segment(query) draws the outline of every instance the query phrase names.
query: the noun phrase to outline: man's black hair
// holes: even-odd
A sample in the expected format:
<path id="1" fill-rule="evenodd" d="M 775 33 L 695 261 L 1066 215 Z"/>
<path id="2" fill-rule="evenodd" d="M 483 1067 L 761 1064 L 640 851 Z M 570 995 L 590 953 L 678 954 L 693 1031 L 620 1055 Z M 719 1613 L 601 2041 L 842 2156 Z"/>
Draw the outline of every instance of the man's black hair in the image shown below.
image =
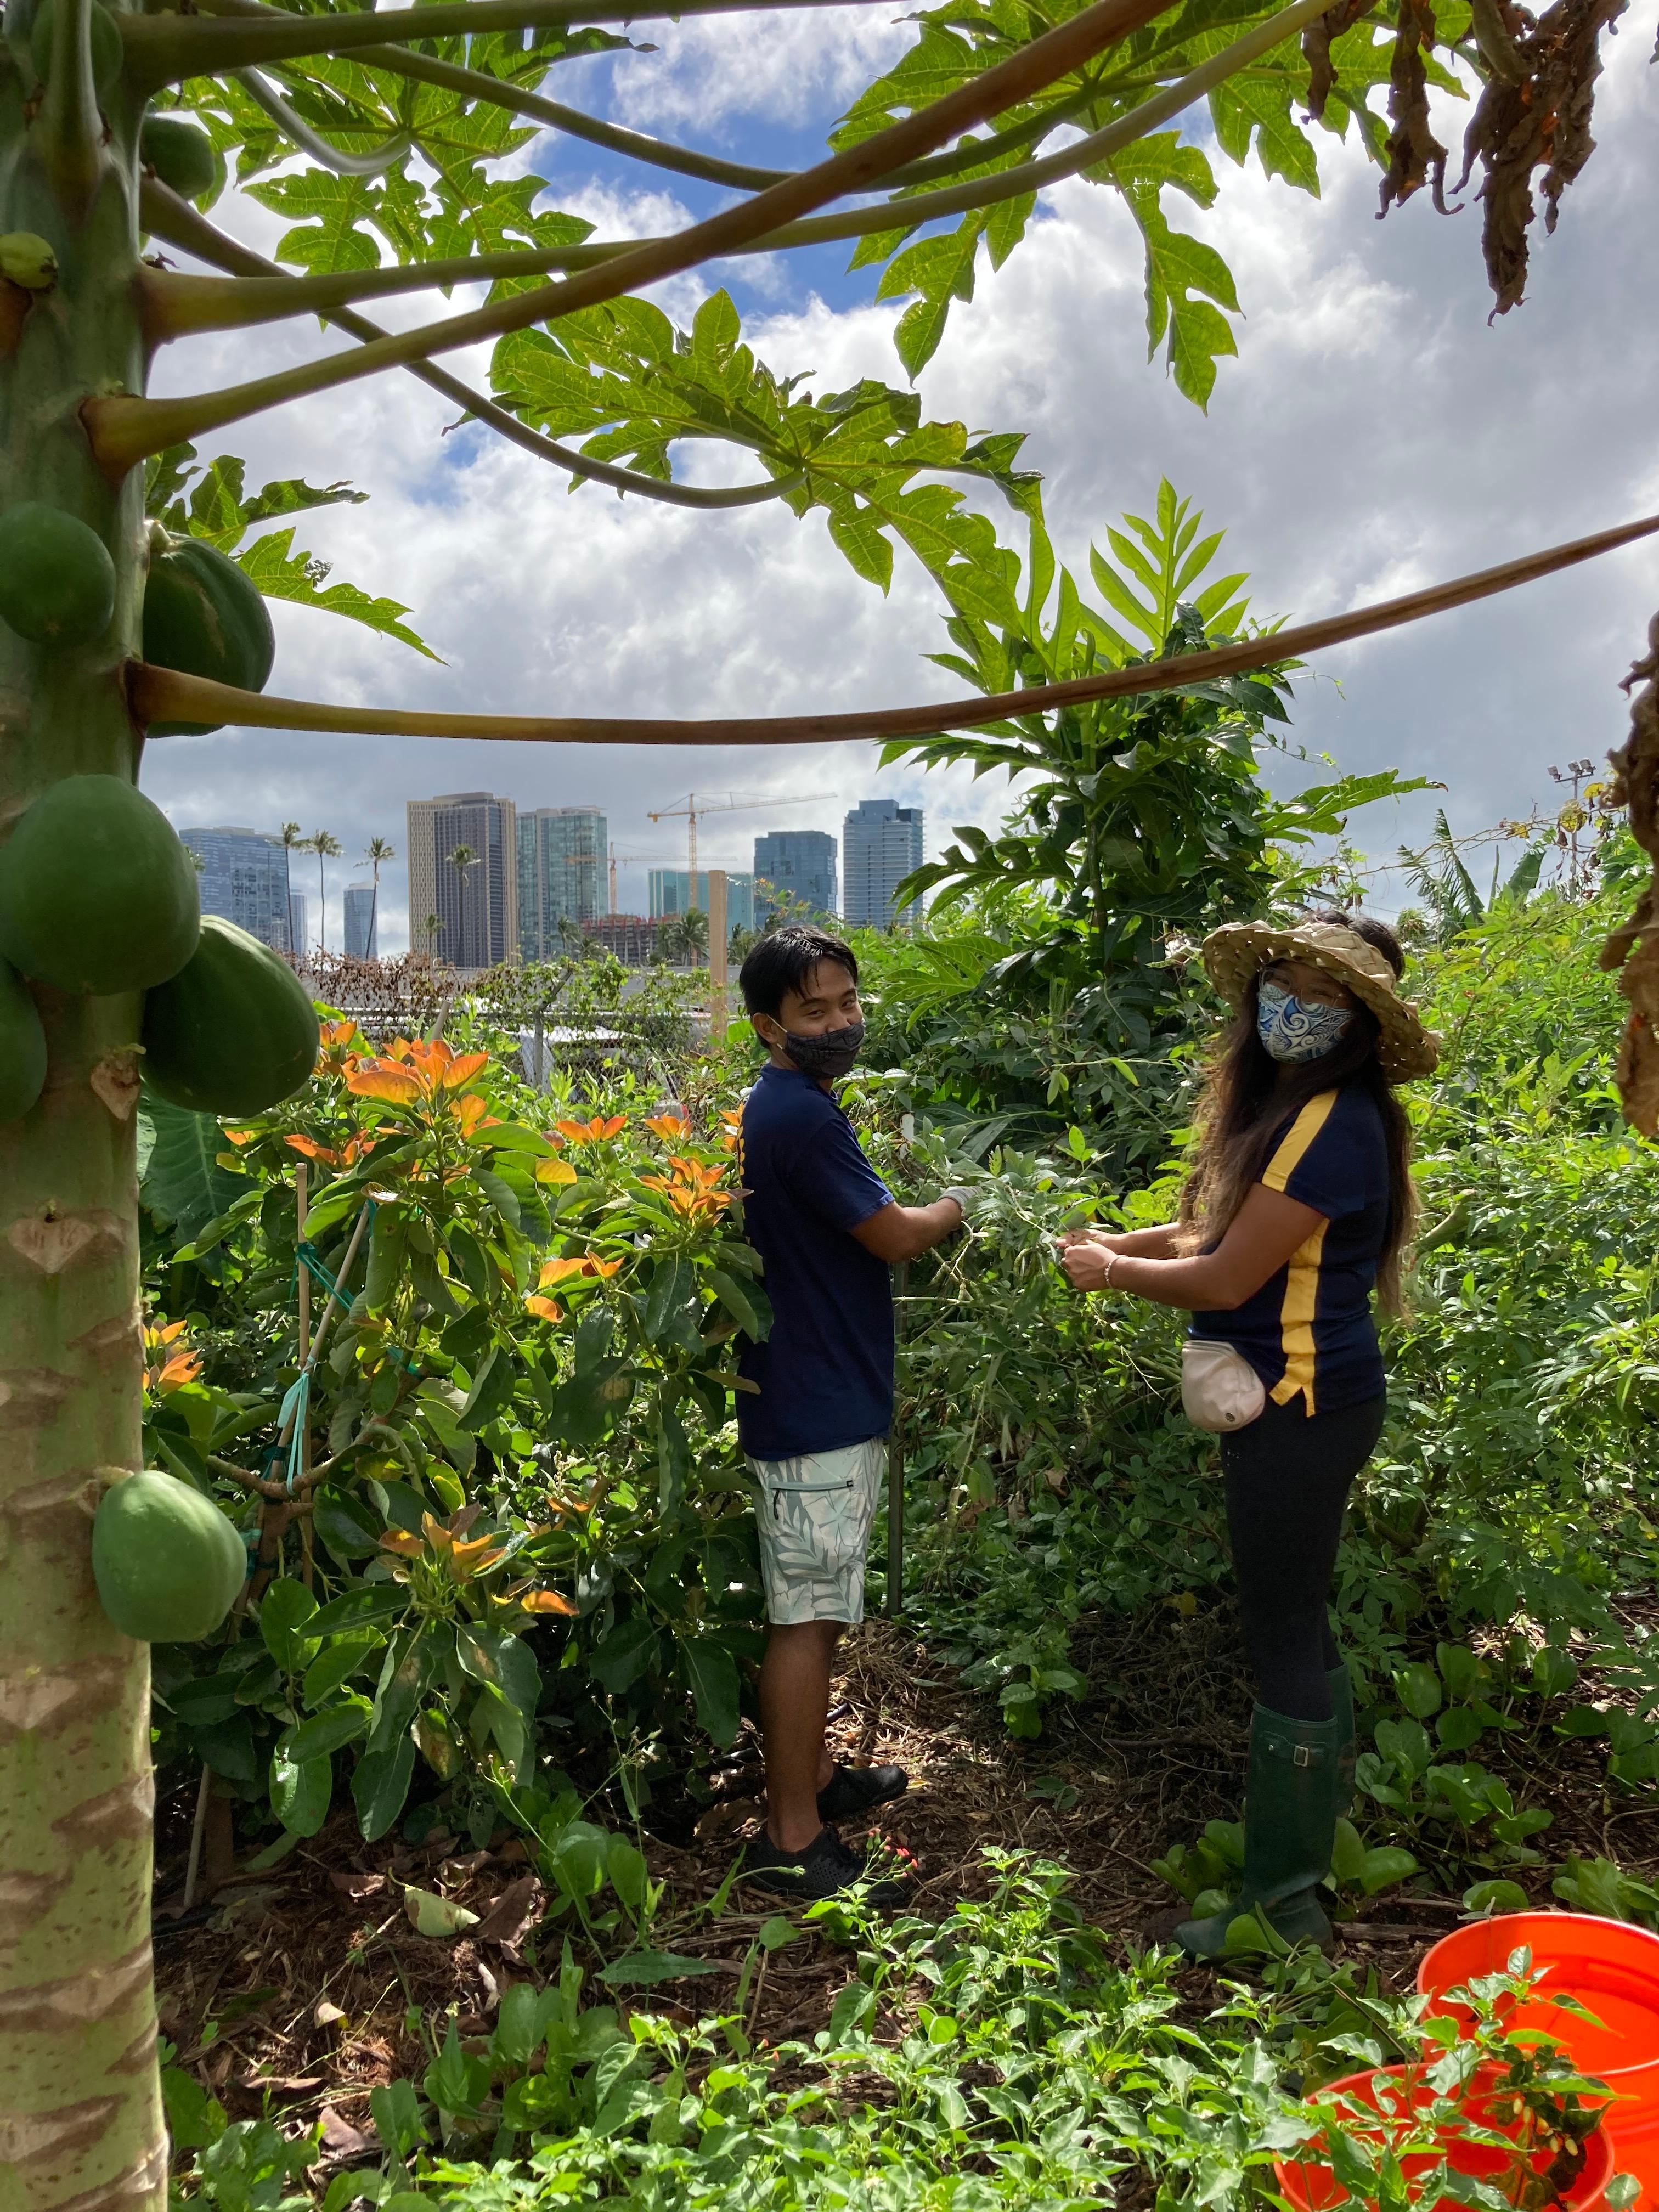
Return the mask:
<path id="1" fill-rule="evenodd" d="M 790 925 L 763 938 L 750 952 L 743 963 L 738 980 L 748 1013 L 779 1017 L 785 995 L 793 991 L 799 994 L 802 984 L 821 962 L 832 961 L 844 967 L 856 984 L 860 972 L 855 955 L 845 942 L 817 927 Z"/>

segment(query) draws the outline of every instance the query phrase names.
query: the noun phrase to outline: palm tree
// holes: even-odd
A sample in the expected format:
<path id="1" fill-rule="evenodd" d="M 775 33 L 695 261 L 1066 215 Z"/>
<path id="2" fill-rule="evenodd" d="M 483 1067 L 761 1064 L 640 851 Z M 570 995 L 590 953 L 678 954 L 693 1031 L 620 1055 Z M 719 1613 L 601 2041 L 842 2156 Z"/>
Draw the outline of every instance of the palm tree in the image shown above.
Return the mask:
<path id="1" fill-rule="evenodd" d="M 680 919 L 680 938 L 688 965 L 696 965 L 707 952 L 708 943 L 708 921 L 707 914 L 693 906 Z"/>
<path id="2" fill-rule="evenodd" d="M 376 925 L 378 905 L 378 877 L 380 865 L 396 857 L 396 848 L 387 841 L 377 836 L 371 838 L 363 860 L 356 864 L 359 868 L 367 866 L 372 868 L 373 890 L 370 921 L 367 939 L 368 946 L 372 949 L 376 945 Z"/>
<path id="3" fill-rule="evenodd" d="M 461 894 L 461 963 L 465 962 L 467 948 L 465 936 L 465 924 L 467 915 L 466 884 L 468 874 L 477 863 L 480 856 L 467 844 L 460 843 L 452 850 L 447 858 L 460 877 Z"/>
<path id="4" fill-rule="evenodd" d="M 320 830 L 303 842 L 305 848 L 315 853 L 319 859 L 319 951 L 325 950 L 325 865 L 327 858 L 339 856 L 343 850 L 338 840 L 326 830 Z"/>
<path id="5" fill-rule="evenodd" d="M 307 841 L 301 836 L 300 823 L 294 821 L 282 823 L 279 836 L 285 855 L 286 925 L 290 939 L 290 952 L 297 961 L 307 949 L 292 943 L 293 915 L 291 880 L 291 854 L 295 849 L 307 849 Z"/>
<path id="6" fill-rule="evenodd" d="M 428 957 L 435 957 L 437 937 L 443 926 L 440 916 L 435 913 L 428 913 L 423 922 L 423 933 L 427 939 Z"/>

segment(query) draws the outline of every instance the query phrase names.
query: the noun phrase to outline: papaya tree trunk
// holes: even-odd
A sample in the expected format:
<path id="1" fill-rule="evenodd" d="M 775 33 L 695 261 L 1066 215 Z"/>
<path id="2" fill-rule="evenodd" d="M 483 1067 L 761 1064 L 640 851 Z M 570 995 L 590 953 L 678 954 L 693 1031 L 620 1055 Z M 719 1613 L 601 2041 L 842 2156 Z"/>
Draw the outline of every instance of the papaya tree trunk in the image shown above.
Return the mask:
<path id="1" fill-rule="evenodd" d="M 142 1376 L 135 1156 L 140 995 L 82 999 L 36 989 L 50 1054 L 45 1092 L 27 1116 L 0 1126 L 0 2204 L 8 2212 L 149 2212 L 165 2204 L 167 2152 L 160 2105 L 149 1939 L 153 1784 L 149 1753 L 148 1650 L 116 1631 L 100 1607 L 89 1563 L 92 1512 L 108 1480 L 140 1464 Z M 143 573 L 142 473 L 112 485 L 95 466 L 78 410 L 93 393 L 143 390 L 144 365 L 135 301 L 137 104 L 120 84 L 94 86 L 92 0 L 54 0 L 44 89 L 27 40 L 32 9 L 8 8 L 0 71 L 0 233 L 35 233 L 52 248 L 56 275 L 28 289 L 0 277 L 0 499 L 48 502 L 95 530 L 117 567 L 116 613 L 106 635 L 86 646 L 30 645 L 0 623 L 0 841 L 33 800 L 59 779 L 87 772 L 137 779 L 138 745 L 120 683 L 120 664 L 139 648 Z"/>

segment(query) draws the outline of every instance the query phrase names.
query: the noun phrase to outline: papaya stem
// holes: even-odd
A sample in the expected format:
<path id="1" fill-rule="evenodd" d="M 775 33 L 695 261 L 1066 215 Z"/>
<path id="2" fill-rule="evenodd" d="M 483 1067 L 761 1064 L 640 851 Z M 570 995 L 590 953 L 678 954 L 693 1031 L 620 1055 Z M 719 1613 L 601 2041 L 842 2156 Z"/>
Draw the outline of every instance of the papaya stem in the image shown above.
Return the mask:
<path id="1" fill-rule="evenodd" d="M 613 21 L 836 6 L 871 7 L 878 0 L 445 0 L 438 6 L 350 15 L 302 15 L 279 9 L 257 19 L 241 19 L 241 11 L 222 9 L 193 15 L 120 12 L 115 18 L 126 46 L 129 75 L 146 92 L 183 78 L 248 66 L 262 67 L 303 57 L 351 53 L 367 46 L 429 38 Z M 239 20 L 215 20 L 233 13 Z"/>
<path id="2" fill-rule="evenodd" d="M 127 666 L 128 701 L 136 720 L 219 721 L 247 726 L 373 735 L 475 738 L 496 741 L 659 744 L 763 744 L 908 739 L 1113 698 L 1180 690 L 1302 659 L 1310 653 L 1439 614 L 1528 583 L 1659 532 L 1657 514 L 1362 609 L 1211 649 L 1051 684 L 927 705 L 840 714 L 705 720 L 489 716 L 339 706 L 266 696 L 139 662 Z"/>
<path id="3" fill-rule="evenodd" d="M 521 449 L 574 475 L 661 503 L 702 510 L 720 510 L 750 506 L 782 495 L 803 481 L 800 472 L 763 483 L 729 487 L 701 487 L 666 482 L 586 456 L 526 426 L 487 396 L 430 363 L 410 363 L 408 372 Z M 242 270 L 250 283 L 291 283 L 271 264 L 216 229 L 190 204 L 149 178 L 141 184 L 141 215 L 150 233 L 220 266 Z M 217 285 L 221 280 L 194 278 L 144 268 L 140 271 L 141 295 L 149 307 L 154 285 L 165 299 L 168 285 Z M 343 308 L 329 319 L 353 336 L 368 341 L 386 335 L 378 325 Z"/>
<path id="4" fill-rule="evenodd" d="M 331 390 L 389 368 L 500 336 L 623 295 L 726 254 L 834 199 L 868 189 L 899 163 L 947 143 L 972 125 L 1002 112 L 1157 16 L 1165 0 L 1093 0 L 1095 3 L 966 85 L 864 142 L 665 240 L 636 247 L 600 267 L 411 331 L 366 343 L 356 354 L 337 355 L 221 391 L 158 401 L 130 394 L 91 399 L 82 411 L 100 465 L 112 482 L 119 482 L 143 458 L 289 400 Z M 423 34 L 446 8 L 417 11 Z M 465 0 L 483 13 L 492 13 L 495 0 Z"/>
<path id="5" fill-rule="evenodd" d="M 77 223 L 84 218 L 96 189 L 100 167 L 101 125 L 93 68 L 92 19 L 94 0 L 57 0 L 52 27 L 49 75 L 38 124 L 43 164 L 66 214 Z"/>
<path id="6" fill-rule="evenodd" d="M 143 272 L 147 333 L 154 343 L 307 313 L 324 313 L 347 303 L 453 284 L 597 267 L 639 246 L 666 244 L 663 238 L 641 240 L 584 242 L 552 248 L 513 248 L 364 270 L 343 270 L 235 284 L 162 271 Z M 1050 156 L 982 179 L 865 208 L 797 222 L 762 234 L 733 252 L 749 254 L 843 240 L 972 210 L 1024 195 L 1109 157 L 1145 136 L 1325 12 L 1319 0 L 1291 0 L 1293 3 L 1128 113 Z"/>

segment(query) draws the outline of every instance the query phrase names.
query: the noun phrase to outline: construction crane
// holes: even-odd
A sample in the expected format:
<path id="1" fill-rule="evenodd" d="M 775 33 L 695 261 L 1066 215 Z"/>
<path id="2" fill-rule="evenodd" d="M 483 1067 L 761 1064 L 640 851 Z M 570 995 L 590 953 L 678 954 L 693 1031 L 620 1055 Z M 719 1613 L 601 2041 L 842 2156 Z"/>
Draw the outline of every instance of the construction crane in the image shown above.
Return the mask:
<path id="1" fill-rule="evenodd" d="M 609 848 L 609 911 L 613 914 L 618 912 L 617 870 L 620 864 L 644 862 L 672 863 L 675 856 L 660 851 L 646 853 L 618 853 L 613 841 Z"/>
<path id="2" fill-rule="evenodd" d="M 782 806 L 797 806 L 833 798 L 835 794 L 820 793 L 793 795 L 787 798 L 754 801 L 728 794 L 700 799 L 696 793 L 689 794 L 684 803 L 647 813 L 653 822 L 684 816 L 688 822 L 688 902 L 696 903 L 697 868 L 697 823 L 703 815 L 717 812 L 758 811 Z"/>

